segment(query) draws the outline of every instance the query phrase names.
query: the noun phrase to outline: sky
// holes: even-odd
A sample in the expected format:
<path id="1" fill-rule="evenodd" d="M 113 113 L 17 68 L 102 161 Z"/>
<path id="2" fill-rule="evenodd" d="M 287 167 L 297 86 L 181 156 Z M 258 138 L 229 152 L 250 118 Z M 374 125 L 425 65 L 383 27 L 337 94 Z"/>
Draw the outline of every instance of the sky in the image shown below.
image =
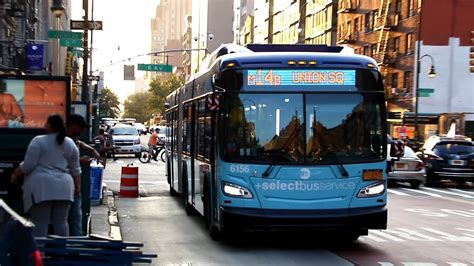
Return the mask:
<path id="1" fill-rule="evenodd" d="M 94 20 L 98 20 L 103 21 L 103 31 L 94 31 L 93 38 L 93 55 L 92 53 L 93 70 L 99 69 L 104 72 L 104 79 L 105 87 L 111 88 L 118 96 L 121 103 L 129 95 L 135 93 L 135 81 L 123 81 L 123 64 L 137 65 L 139 63 L 149 63 L 151 59 L 147 56 L 138 58 L 125 62 L 119 63 L 109 67 L 104 67 L 111 63 L 150 52 L 150 46 L 151 35 L 150 31 L 151 19 L 155 17 L 156 6 L 159 4 L 160 0 L 90 0 L 89 1 L 90 8 L 94 2 Z M 83 13 L 81 0 L 71 0 L 71 7 L 72 9 L 71 20 L 82 20 Z M 145 72 L 135 70 L 135 77 L 145 76 Z"/>

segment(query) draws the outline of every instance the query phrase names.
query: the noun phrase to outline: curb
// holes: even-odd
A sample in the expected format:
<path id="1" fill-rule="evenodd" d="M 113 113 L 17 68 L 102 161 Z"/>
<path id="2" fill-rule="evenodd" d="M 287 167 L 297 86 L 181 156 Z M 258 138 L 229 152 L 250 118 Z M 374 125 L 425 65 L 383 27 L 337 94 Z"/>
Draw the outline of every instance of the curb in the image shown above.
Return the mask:
<path id="1" fill-rule="evenodd" d="M 118 214 L 117 209 L 115 205 L 115 199 L 112 191 L 108 190 L 107 190 L 106 194 L 108 209 L 109 234 L 110 237 L 115 240 L 122 241 L 122 237 L 118 218 Z"/>

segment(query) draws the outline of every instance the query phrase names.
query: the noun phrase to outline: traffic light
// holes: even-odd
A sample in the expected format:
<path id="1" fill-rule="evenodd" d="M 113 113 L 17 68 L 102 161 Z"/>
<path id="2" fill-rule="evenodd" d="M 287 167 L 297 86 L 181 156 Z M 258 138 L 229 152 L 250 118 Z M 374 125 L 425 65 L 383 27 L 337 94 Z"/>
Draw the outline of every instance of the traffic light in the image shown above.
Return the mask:
<path id="1" fill-rule="evenodd" d="M 473 73 L 474 73 L 474 31 L 471 31 L 470 34 L 470 72 Z"/>

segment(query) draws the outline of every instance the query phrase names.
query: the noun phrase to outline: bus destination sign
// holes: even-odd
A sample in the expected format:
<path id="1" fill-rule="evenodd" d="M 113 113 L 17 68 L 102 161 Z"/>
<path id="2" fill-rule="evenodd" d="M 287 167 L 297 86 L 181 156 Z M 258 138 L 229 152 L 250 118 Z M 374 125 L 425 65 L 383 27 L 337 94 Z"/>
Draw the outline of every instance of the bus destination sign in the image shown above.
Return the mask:
<path id="1" fill-rule="evenodd" d="M 310 85 L 325 86 L 356 86 L 356 70 L 319 70 L 299 69 L 292 70 L 284 69 L 256 69 L 254 70 L 245 70 L 245 78 L 247 87 L 260 86 L 306 86 Z"/>

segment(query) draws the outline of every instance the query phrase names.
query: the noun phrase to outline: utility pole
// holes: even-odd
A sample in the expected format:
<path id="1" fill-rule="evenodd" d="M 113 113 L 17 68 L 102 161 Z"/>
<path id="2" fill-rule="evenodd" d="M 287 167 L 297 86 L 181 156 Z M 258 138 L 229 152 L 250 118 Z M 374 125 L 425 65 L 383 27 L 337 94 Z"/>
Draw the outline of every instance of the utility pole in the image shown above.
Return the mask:
<path id="1" fill-rule="evenodd" d="M 89 30 L 87 26 L 89 21 L 88 22 L 89 13 L 88 8 L 89 10 L 89 5 L 88 0 L 83 0 L 83 8 L 85 13 L 84 18 L 84 25 L 87 25 L 84 27 L 83 52 L 83 63 L 82 84 L 81 101 L 87 103 L 90 101 L 89 93 L 88 78 L 88 60 L 89 56 L 88 39 L 88 32 Z"/>

